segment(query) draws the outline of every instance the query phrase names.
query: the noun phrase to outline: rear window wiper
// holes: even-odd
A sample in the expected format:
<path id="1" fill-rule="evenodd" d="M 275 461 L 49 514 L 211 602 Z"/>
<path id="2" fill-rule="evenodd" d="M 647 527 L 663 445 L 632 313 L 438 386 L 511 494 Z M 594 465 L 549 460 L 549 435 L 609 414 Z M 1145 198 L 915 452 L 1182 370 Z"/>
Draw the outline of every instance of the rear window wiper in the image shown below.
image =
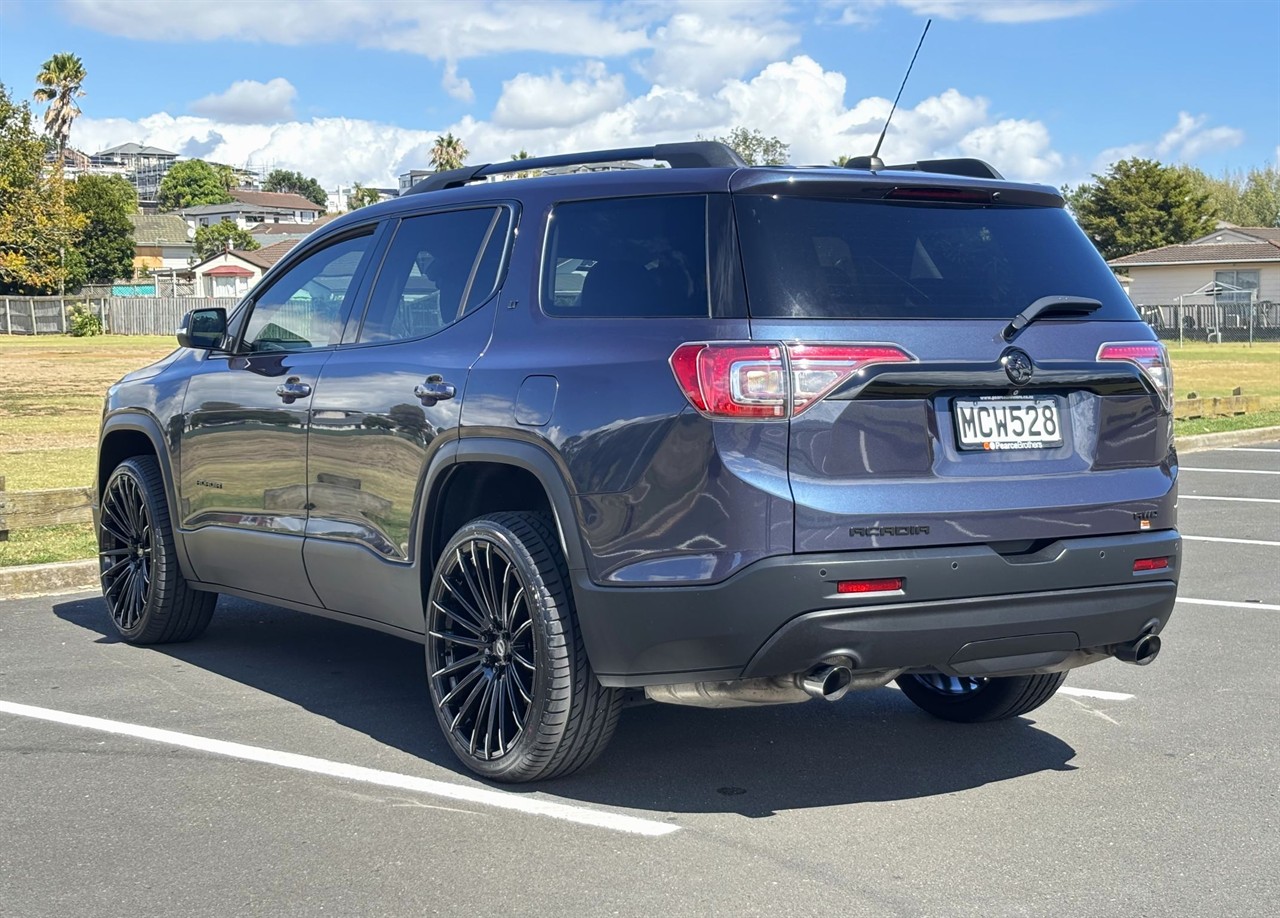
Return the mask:
<path id="1" fill-rule="evenodd" d="M 1066 295 L 1053 295 L 1039 298 L 1019 313 L 1003 330 L 1002 335 L 1005 340 L 1011 340 L 1019 332 L 1033 321 L 1043 316 L 1087 315 L 1103 307 L 1101 301 L 1090 298 Z"/>

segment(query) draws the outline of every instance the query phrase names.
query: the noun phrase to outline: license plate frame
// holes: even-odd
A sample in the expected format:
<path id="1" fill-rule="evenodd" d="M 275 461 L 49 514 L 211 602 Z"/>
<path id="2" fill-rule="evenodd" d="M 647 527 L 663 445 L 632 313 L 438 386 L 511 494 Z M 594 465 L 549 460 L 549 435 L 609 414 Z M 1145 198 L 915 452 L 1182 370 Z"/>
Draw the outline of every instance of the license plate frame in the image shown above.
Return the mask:
<path id="1" fill-rule="evenodd" d="M 1060 409 L 1057 400 L 1051 397 L 1026 397 L 984 396 L 980 397 L 957 397 L 952 400 L 952 411 L 957 448 L 964 451 L 1046 450 L 1062 447 L 1064 443 Z"/>

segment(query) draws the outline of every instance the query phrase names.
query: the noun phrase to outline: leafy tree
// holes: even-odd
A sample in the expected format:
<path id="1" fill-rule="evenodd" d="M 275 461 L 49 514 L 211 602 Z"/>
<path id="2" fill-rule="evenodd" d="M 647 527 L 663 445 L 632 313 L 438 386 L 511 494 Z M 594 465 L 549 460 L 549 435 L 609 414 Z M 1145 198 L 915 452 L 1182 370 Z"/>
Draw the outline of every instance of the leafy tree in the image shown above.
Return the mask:
<path id="1" fill-rule="evenodd" d="M 134 231 L 129 216 L 137 211 L 136 191 L 128 181 L 119 176 L 84 175 L 69 184 L 67 198 L 72 209 L 84 217 L 86 224 L 81 239 L 74 249 L 76 256 L 76 282 L 105 283 L 133 277 Z"/>
<path id="2" fill-rule="evenodd" d="M 846 154 L 842 154 L 831 160 L 831 166 L 844 167 L 852 157 Z"/>
<path id="3" fill-rule="evenodd" d="M 224 190 L 228 192 L 233 189 L 239 187 L 239 180 L 236 174 L 236 170 L 230 165 L 218 163 L 208 163 L 214 171 L 221 186 Z"/>
<path id="4" fill-rule="evenodd" d="M 1280 170 L 1273 166 L 1242 171 L 1225 172 L 1219 177 L 1211 177 L 1199 169 L 1189 166 L 1180 166 L 1179 169 L 1199 192 L 1207 195 L 1214 214 L 1218 219 L 1240 226 L 1280 226 Z"/>
<path id="5" fill-rule="evenodd" d="M 75 243 L 84 227 L 85 219 L 69 207 L 60 164 L 49 170 L 42 168 L 50 143 L 35 130 L 29 105 L 15 103 L 4 85 L 0 82 L 0 293 L 49 293 L 59 289 L 66 279 L 65 252 Z"/>
<path id="6" fill-rule="evenodd" d="M 1133 158 L 1115 163 L 1106 174 L 1074 189 L 1064 189 L 1064 194 L 1080 225 L 1105 257 L 1110 259 L 1158 247 L 1186 242 L 1213 231 L 1215 221 L 1208 194 L 1199 191 L 1181 170 L 1152 160 Z"/>
<path id="7" fill-rule="evenodd" d="M 214 166 L 201 160 L 187 160 L 173 164 L 161 182 L 159 192 L 159 205 L 161 210 L 174 210 L 208 204 L 223 204 L 233 200 L 227 191 L 222 178 Z"/>
<path id="8" fill-rule="evenodd" d="M 790 144 L 785 143 L 775 136 L 766 136 L 759 130 L 738 126 L 731 129 L 728 135 L 709 138 L 732 147 L 746 163 L 753 166 L 770 165 L 781 165 L 787 163 L 789 158 Z"/>
<path id="9" fill-rule="evenodd" d="M 269 192 L 299 194 L 314 203 L 323 210 L 327 204 L 328 196 L 322 185 L 314 178 L 308 177 L 297 171 L 275 169 L 270 172 L 263 185 L 263 190 Z"/>
<path id="10" fill-rule="evenodd" d="M 373 187 L 366 187 L 356 183 L 348 199 L 349 210 L 355 210 L 371 204 L 375 204 L 379 202 L 381 198 L 378 189 Z"/>
<path id="11" fill-rule="evenodd" d="M 36 101 L 49 104 L 44 117 L 46 131 L 55 143 L 60 157 L 66 147 L 73 121 L 82 112 L 74 100 L 85 95 L 81 87 L 86 77 L 86 71 L 80 58 L 70 53 L 57 53 L 45 62 L 36 78 L 39 85 L 32 95 Z"/>
<path id="12" fill-rule="evenodd" d="M 466 148 L 461 138 L 456 138 L 451 132 L 441 136 L 437 136 L 430 155 L 430 160 L 434 168 L 438 171 L 444 171 L 461 168 L 470 151 Z"/>
<path id="13" fill-rule="evenodd" d="M 514 173 L 514 178 L 526 178 L 543 175 L 541 170 L 522 170 Z M 522 147 L 518 152 L 511 155 L 511 160 L 516 161 L 526 160 L 532 158 L 531 154 Z"/>
<path id="14" fill-rule="evenodd" d="M 251 234 L 231 221 L 223 221 L 212 225 L 199 227 L 195 233 L 193 243 L 194 255 L 202 260 L 230 249 L 250 251 L 260 248 L 260 244 Z"/>

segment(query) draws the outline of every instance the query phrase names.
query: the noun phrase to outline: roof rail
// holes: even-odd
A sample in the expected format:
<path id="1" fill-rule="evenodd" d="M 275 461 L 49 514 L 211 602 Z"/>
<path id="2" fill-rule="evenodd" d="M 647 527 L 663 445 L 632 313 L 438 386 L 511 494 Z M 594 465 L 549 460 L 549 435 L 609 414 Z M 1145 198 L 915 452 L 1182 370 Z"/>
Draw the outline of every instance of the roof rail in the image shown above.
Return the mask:
<path id="1" fill-rule="evenodd" d="M 412 186 L 405 194 L 417 194 L 464 186 L 472 181 L 492 175 L 566 166 L 585 165 L 635 159 L 653 160 L 667 162 L 672 168 L 745 167 L 745 163 L 731 147 L 717 141 L 695 141 L 528 158 L 495 164 L 482 164 L 433 174 Z"/>
<path id="2" fill-rule="evenodd" d="M 872 157 L 861 156 L 848 159 L 843 168 L 877 171 L 912 171 L 1002 180 L 1004 177 L 993 167 L 984 161 L 973 158 L 959 158 L 924 160 L 909 164 L 885 165 L 872 162 Z"/>

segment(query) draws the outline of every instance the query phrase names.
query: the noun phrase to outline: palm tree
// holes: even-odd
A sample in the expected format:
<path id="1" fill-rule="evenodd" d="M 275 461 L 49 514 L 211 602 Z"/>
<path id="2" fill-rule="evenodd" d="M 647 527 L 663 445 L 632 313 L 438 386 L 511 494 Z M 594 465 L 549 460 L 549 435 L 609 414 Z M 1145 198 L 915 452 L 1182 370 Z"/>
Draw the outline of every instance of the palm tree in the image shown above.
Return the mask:
<path id="1" fill-rule="evenodd" d="M 461 168 L 470 151 L 465 147 L 462 140 L 456 137 L 450 132 L 445 135 L 437 137 L 431 151 L 430 160 L 436 171 L 444 171 Z"/>
<path id="2" fill-rule="evenodd" d="M 842 154 L 831 160 L 831 166 L 844 167 L 851 158 L 850 156 Z"/>
<path id="3" fill-rule="evenodd" d="M 60 160 L 65 150 L 73 121 L 82 112 L 73 99 L 86 95 L 81 88 L 87 74 L 80 58 L 72 53 L 57 53 L 44 63 L 36 78 L 39 85 L 33 94 L 35 101 L 50 104 L 45 113 L 45 130 L 57 145 Z"/>
<path id="4" fill-rule="evenodd" d="M 522 170 L 514 173 L 514 178 L 527 178 L 542 175 L 541 170 Z M 516 161 L 524 160 L 532 158 L 528 151 L 521 147 L 519 152 L 511 155 L 511 160 Z"/>

